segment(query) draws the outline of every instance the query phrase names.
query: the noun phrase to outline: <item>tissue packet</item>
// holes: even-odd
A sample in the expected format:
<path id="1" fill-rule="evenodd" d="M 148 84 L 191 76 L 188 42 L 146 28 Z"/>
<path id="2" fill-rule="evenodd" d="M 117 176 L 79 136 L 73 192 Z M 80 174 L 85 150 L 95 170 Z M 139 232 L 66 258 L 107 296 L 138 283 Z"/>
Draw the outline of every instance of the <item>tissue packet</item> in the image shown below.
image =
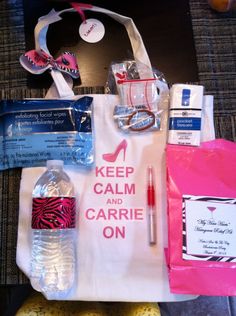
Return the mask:
<path id="1" fill-rule="evenodd" d="M 94 163 L 94 151 L 92 127 L 92 104 L 93 98 L 85 96 L 77 100 L 48 100 L 44 99 L 32 100 L 4 100 L 0 102 L 0 170 L 17 167 L 28 167 L 45 166 L 46 160 L 53 159 L 63 160 L 65 164 L 74 164 L 87 167 Z"/>
<path id="2" fill-rule="evenodd" d="M 171 144 L 198 146 L 200 145 L 201 125 L 202 110 L 203 100 L 203 95 L 204 87 L 199 85 L 179 84 L 174 84 L 170 90 L 170 105 L 169 126 L 168 143 Z"/>

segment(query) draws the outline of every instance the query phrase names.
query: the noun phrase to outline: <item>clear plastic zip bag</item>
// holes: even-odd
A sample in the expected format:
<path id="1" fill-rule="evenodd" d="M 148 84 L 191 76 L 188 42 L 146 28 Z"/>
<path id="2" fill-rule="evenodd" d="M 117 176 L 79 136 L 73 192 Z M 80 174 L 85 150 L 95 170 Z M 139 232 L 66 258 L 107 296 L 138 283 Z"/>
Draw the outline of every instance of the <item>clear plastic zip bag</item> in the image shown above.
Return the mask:
<path id="1" fill-rule="evenodd" d="M 169 91 L 168 86 L 164 78 L 163 74 L 156 72 L 153 73 L 153 77 L 147 78 L 140 78 L 139 73 L 142 73 L 142 69 L 143 65 L 138 64 L 134 61 L 128 61 L 121 63 L 111 65 L 112 73 L 111 79 L 108 82 L 109 91 L 114 90 L 114 84 L 120 98 L 120 104 L 114 107 L 114 119 L 120 129 L 127 132 L 135 132 L 160 130 L 161 128 L 162 113 L 168 104 L 169 96 Z"/>

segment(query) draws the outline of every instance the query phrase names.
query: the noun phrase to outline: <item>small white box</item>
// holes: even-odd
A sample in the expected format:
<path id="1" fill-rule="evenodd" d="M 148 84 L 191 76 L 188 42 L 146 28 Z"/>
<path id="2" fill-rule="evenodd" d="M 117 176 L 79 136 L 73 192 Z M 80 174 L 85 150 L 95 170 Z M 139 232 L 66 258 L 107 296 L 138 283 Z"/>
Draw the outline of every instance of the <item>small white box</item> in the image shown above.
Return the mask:
<path id="1" fill-rule="evenodd" d="M 171 144 L 187 145 L 194 146 L 200 146 L 201 122 L 202 111 L 203 97 L 204 87 L 200 85 L 174 84 L 170 90 L 170 103 L 169 126 L 168 143 Z"/>

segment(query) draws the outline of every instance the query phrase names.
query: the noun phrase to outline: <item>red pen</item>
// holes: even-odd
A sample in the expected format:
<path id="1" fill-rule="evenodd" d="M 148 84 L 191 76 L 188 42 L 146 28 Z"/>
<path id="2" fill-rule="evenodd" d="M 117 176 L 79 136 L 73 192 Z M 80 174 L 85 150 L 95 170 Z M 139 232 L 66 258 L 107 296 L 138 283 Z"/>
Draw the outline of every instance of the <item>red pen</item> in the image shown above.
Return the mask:
<path id="1" fill-rule="evenodd" d="M 156 244 L 156 217 L 155 198 L 155 190 L 154 183 L 153 168 L 152 166 L 148 166 L 148 176 L 147 195 L 148 217 L 148 228 L 149 240 L 149 244 L 152 245 Z"/>

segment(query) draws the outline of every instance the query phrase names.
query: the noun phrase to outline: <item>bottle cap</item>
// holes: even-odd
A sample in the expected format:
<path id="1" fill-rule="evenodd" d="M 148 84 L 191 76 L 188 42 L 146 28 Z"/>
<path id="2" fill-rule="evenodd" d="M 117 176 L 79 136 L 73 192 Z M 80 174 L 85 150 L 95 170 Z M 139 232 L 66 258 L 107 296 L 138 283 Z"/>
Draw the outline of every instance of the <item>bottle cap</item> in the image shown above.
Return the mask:
<path id="1" fill-rule="evenodd" d="M 64 165 L 64 161 L 60 160 L 48 160 L 46 166 L 47 164 L 47 168 L 57 167 L 58 168 L 59 166 L 61 169 Z"/>

